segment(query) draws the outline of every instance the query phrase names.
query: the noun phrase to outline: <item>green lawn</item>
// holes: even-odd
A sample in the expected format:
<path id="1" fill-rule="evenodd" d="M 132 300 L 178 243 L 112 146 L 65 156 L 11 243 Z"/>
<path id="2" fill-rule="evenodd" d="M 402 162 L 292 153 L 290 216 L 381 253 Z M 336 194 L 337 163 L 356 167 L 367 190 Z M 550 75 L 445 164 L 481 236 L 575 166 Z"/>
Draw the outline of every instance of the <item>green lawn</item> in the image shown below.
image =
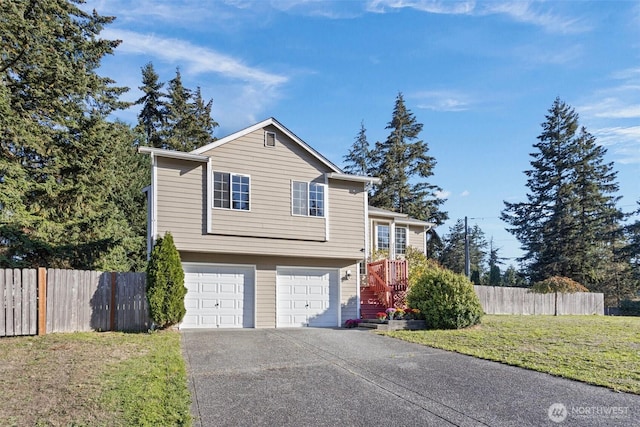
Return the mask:
<path id="1" fill-rule="evenodd" d="M 640 394 L 640 317 L 582 316 L 509 316 L 485 315 L 481 325 L 462 330 L 414 331 L 396 331 L 383 334 L 417 343 L 551 374 L 611 388 L 615 390 Z"/>
<path id="2" fill-rule="evenodd" d="M 39 337 L 0 338 L 0 388 L 3 392 L 3 403 L 0 407 L 0 426 L 32 426 L 159 426 L 187 426 L 191 424 L 189 409 L 190 404 L 185 365 L 180 348 L 180 333 L 173 331 L 162 331 L 149 334 L 101 333 L 92 332 L 86 333 L 52 334 Z"/>

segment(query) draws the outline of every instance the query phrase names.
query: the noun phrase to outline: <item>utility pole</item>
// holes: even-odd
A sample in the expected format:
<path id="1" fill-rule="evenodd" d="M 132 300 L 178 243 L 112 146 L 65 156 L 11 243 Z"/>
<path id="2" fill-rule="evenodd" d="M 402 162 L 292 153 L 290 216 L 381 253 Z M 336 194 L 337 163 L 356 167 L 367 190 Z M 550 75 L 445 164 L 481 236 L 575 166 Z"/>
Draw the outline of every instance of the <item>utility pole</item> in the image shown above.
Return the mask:
<path id="1" fill-rule="evenodd" d="M 468 224 L 468 219 L 466 215 L 465 217 L 465 235 L 464 233 L 465 239 L 465 272 L 466 276 L 470 279 L 470 252 L 469 245 Z"/>

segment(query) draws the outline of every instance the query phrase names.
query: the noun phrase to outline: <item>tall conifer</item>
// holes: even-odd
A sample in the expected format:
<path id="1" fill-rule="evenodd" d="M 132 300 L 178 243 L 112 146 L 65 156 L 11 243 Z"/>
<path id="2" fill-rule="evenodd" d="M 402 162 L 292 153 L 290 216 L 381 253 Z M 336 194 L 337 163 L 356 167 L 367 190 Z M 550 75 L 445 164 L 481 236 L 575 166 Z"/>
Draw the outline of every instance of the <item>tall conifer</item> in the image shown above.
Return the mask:
<path id="1" fill-rule="evenodd" d="M 557 98 L 548 112 L 532 156 L 532 169 L 526 171 L 528 192 L 526 202 L 514 203 L 506 202 L 502 217 L 512 227 L 508 230 L 518 238 L 525 253 L 522 260 L 528 263 L 527 268 L 531 281 L 536 282 L 555 276 L 564 276 L 579 282 L 594 290 L 601 290 L 609 275 L 607 268 L 619 264 L 615 254 L 621 229 L 622 212 L 616 207 L 618 186 L 613 164 L 603 161 L 607 150 L 597 144 L 595 138 L 579 125 L 579 117 L 573 108 Z"/>
<path id="2" fill-rule="evenodd" d="M 407 214 L 415 218 L 433 222 L 438 225 L 443 223 L 449 216 L 445 212 L 440 210 L 440 206 L 445 200 L 437 197 L 442 188 L 429 183 L 426 179 L 432 176 L 436 161 L 434 157 L 428 155 L 428 145 L 418 138 L 423 126 L 417 121 L 412 112 L 406 108 L 402 93 L 398 93 L 392 117 L 386 128 L 392 130 L 384 142 L 377 142 L 372 154 L 373 164 L 372 173 L 381 178 L 381 183 L 375 187 L 370 203 L 375 206 Z"/>

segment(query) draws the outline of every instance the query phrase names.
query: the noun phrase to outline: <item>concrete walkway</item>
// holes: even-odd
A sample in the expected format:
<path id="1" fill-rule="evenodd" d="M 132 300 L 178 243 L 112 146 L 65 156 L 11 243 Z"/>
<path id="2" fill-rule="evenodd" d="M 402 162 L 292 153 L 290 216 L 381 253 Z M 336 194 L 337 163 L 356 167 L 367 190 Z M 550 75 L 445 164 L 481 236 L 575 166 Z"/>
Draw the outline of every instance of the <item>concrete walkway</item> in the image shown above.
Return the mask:
<path id="1" fill-rule="evenodd" d="M 298 329 L 183 330 L 183 351 L 188 365 L 193 402 L 192 411 L 195 426 L 518 426 L 640 426 L 640 396 L 614 392 L 607 389 L 392 339 L 364 330 L 302 328 Z"/>

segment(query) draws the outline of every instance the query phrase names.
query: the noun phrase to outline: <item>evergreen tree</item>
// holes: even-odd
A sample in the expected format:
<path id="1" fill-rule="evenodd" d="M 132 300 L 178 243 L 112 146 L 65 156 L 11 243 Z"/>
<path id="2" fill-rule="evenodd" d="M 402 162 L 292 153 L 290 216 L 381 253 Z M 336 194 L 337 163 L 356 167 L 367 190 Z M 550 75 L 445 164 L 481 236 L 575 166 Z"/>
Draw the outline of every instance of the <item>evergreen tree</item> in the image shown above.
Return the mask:
<path id="1" fill-rule="evenodd" d="M 553 276 L 564 276 L 584 284 L 590 289 L 597 289 L 603 278 L 603 265 L 617 263 L 614 256 L 615 236 L 621 231 L 620 222 L 622 215 L 615 205 L 618 199 L 615 195 L 618 189 L 612 163 L 604 163 L 605 149 L 597 145 L 594 138 L 583 128 L 579 129 L 578 114 L 560 99 L 556 99 L 550 109 L 535 147 L 537 151 L 532 153 L 531 170 L 526 171 L 528 192 L 526 203 L 506 203 L 501 218 L 511 226 L 510 231 L 518 238 L 525 253 L 523 259 L 528 261 L 527 270 L 532 282 L 537 282 Z"/>
<path id="2" fill-rule="evenodd" d="M 117 98 L 126 88 L 113 87 L 110 79 L 99 76 L 96 71 L 102 57 L 112 53 L 119 42 L 99 39 L 100 31 L 114 19 L 86 13 L 77 7 L 78 1 L 45 0 L 28 2 L 0 2 L 0 35 L 3 41 L 3 54 L 0 58 L 0 233 L 0 265 L 4 267 L 39 266 L 81 268 L 134 267 L 128 256 L 138 252 L 137 245 L 145 246 L 128 216 L 145 208 L 144 204 L 133 206 L 139 199 L 130 195 L 128 184 L 135 180 L 137 162 L 131 147 L 131 134 L 125 127 L 108 123 L 105 118 L 113 111 L 124 106 Z"/>
<path id="3" fill-rule="evenodd" d="M 513 265 L 510 265 L 505 271 L 502 277 L 502 286 L 513 287 L 527 287 L 528 284 L 523 274 L 518 271 Z"/>
<path id="4" fill-rule="evenodd" d="M 159 82 L 159 77 L 154 68 L 152 63 L 147 63 L 142 69 L 142 85 L 138 88 L 145 93 L 135 104 L 143 106 L 138 116 L 139 121 L 139 125 L 143 130 L 146 138 L 145 145 L 157 148 L 164 148 L 160 134 L 163 127 L 164 118 L 165 103 L 163 99 L 166 95 L 161 91 L 165 83 Z"/>
<path id="5" fill-rule="evenodd" d="M 408 214 L 413 217 L 440 225 L 447 219 L 447 213 L 439 210 L 440 206 L 446 200 L 437 198 L 437 192 L 441 191 L 440 187 L 428 183 L 425 179 L 431 177 L 436 163 L 435 159 L 428 155 L 428 145 L 418 138 L 423 126 L 416 119 L 412 112 L 406 109 L 403 97 L 400 92 L 396 99 L 392 119 L 385 128 L 392 130 L 385 142 L 377 142 L 372 154 L 373 163 L 372 174 L 381 178 L 381 183 L 375 187 L 370 202 L 374 206 Z"/>
<path id="6" fill-rule="evenodd" d="M 465 274 L 465 229 L 464 220 L 460 219 L 449 229 L 449 233 L 443 237 L 443 243 L 444 247 L 439 260 L 443 266 L 457 273 L 461 274 Z M 485 239 L 484 233 L 476 223 L 469 231 L 469 255 L 472 278 L 475 278 L 474 283 L 480 284 L 480 278 L 484 272 L 484 268 L 487 243 Z"/>
<path id="7" fill-rule="evenodd" d="M 488 260 L 489 268 L 489 275 L 486 282 L 489 286 L 501 286 L 502 276 L 501 271 L 499 265 L 504 263 L 498 253 L 500 249 L 495 247 L 494 248 L 493 237 L 490 239 L 489 246 Z"/>
<path id="8" fill-rule="evenodd" d="M 212 101 L 205 103 L 201 96 L 200 87 L 194 93 L 183 85 L 180 72 L 176 69 L 176 76 L 169 81 L 168 96 L 164 111 L 164 129 L 162 133 L 162 148 L 188 152 L 214 141 L 212 134 L 217 124 L 211 117 Z"/>
<path id="9" fill-rule="evenodd" d="M 364 122 L 361 122 L 361 128 L 356 138 L 347 155 L 343 156 L 346 163 L 344 170 L 347 173 L 357 175 L 370 175 L 372 166 L 372 155 L 366 135 L 366 130 L 364 126 Z"/>
<path id="10" fill-rule="evenodd" d="M 205 102 L 202 96 L 200 87 L 197 87 L 192 97 L 192 102 L 191 104 L 196 123 L 196 128 L 194 134 L 195 144 L 199 147 L 208 144 L 216 139 L 213 135 L 214 131 L 220 125 L 212 118 L 211 113 L 213 104 L 213 100 Z"/>
<path id="11" fill-rule="evenodd" d="M 150 315 L 157 327 L 164 328 L 174 325 L 182 321 L 186 312 L 184 301 L 187 290 L 184 284 L 184 273 L 179 254 L 176 248 L 171 234 L 167 232 L 164 238 L 159 237 L 154 246 L 147 268 L 147 296 L 149 304 Z"/>

